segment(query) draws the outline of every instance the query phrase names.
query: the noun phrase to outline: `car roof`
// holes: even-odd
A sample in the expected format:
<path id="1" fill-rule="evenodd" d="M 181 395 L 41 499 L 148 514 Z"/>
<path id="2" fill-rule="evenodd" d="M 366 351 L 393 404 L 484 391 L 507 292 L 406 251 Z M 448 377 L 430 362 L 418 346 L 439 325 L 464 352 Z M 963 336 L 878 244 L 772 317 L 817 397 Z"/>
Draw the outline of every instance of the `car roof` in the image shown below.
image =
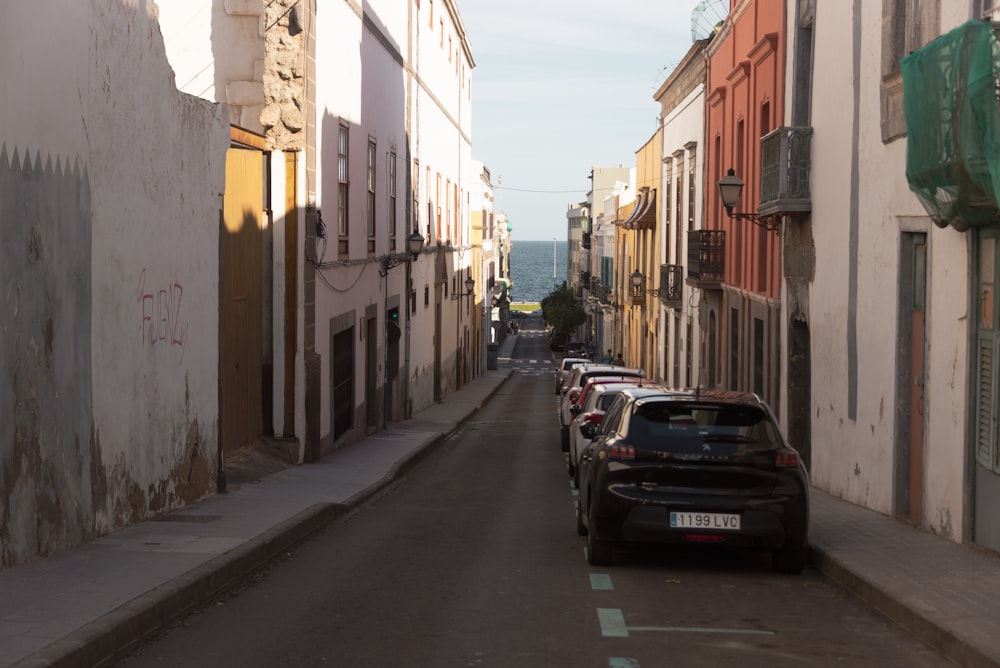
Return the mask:
<path id="1" fill-rule="evenodd" d="M 653 384 L 646 384 L 626 388 L 621 392 L 636 402 L 653 400 L 686 402 L 699 401 L 757 407 L 763 407 L 764 403 L 758 395 L 748 392 L 699 388 L 670 388 L 665 386 Z"/>
<path id="2" fill-rule="evenodd" d="M 584 390 L 588 400 L 593 396 L 603 394 L 610 391 L 619 392 L 624 388 L 633 387 L 639 387 L 642 379 L 634 378 L 627 379 L 616 379 L 604 380 L 594 383 L 588 383 Z"/>
<path id="3" fill-rule="evenodd" d="M 644 375 L 643 369 L 636 367 L 631 367 L 619 366 L 608 364 L 602 364 L 588 363 L 580 367 L 580 374 L 596 374 L 605 373 L 610 375 L 612 374 L 633 375 L 637 374 Z"/>

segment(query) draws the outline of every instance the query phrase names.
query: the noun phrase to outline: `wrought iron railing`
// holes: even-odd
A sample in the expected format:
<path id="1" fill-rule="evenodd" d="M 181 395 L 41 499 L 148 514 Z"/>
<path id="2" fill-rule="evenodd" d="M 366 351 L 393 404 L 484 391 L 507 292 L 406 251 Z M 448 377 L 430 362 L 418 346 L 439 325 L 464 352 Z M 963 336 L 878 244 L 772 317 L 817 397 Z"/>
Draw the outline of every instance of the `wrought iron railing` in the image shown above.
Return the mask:
<path id="1" fill-rule="evenodd" d="M 781 126 L 761 138 L 761 187 L 759 210 L 760 215 L 799 213 L 811 212 L 810 176 L 812 127 L 795 127 Z"/>
<path id="2" fill-rule="evenodd" d="M 724 279 L 725 261 L 725 230 L 693 230 L 688 232 L 688 257 L 687 278 L 698 283 L 719 283 Z"/>
<path id="3" fill-rule="evenodd" d="M 659 297 L 661 302 L 668 307 L 677 309 L 681 308 L 683 301 L 683 297 L 684 267 L 680 265 L 660 265 L 660 282 Z"/>

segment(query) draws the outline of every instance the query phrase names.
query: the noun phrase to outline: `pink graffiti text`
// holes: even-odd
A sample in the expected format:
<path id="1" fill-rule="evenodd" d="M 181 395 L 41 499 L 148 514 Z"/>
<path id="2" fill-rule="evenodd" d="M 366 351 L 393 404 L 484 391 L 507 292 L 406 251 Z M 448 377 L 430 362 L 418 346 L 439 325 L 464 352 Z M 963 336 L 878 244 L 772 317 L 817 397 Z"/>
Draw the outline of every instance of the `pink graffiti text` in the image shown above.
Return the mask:
<path id="1" fill-rule="evenodd" d="M 146 290 L 146 269 L 140 273 L 137 297 L 140 309 L 140 335 L 142 345 L 165 343 L 183 348 L 187 339 L 188 323 L 181 323 L 181 310 L 184 288 L 178 281 L 157 290 Z"/>

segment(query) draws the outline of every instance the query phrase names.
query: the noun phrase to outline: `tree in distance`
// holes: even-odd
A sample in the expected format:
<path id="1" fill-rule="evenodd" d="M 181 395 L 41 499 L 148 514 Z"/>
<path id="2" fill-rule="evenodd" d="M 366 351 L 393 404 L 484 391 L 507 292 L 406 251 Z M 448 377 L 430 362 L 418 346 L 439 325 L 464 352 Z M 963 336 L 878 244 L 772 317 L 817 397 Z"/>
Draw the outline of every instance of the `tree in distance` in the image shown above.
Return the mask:
<path id="1" fill-rule="evenodd" d="M 580 326 L 586 322 L 586 314 L 581 303 L 576 298 L 573 290 L 564 281 L 562 286 L 552 291 L 542 300 L 541 305 L 544 320 L 553 329 L 553 334 L 568 337 Z"/>

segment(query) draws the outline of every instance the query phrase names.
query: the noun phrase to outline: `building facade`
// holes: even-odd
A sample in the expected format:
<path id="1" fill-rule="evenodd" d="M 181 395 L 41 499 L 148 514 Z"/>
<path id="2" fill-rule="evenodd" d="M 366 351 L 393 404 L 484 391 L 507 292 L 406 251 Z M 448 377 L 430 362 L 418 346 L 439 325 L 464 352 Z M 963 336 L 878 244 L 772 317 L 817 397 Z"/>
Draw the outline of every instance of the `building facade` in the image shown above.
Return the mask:
<path id="1" fill-rule="evenodd" d="M 716 265 L 706 272 L 700 271 L 696 283 L 705 295 L 708 385 L 755 392 L 779 410 L 780 328 L 781 248 L 779 231 L 752 224 L 750 220 L 730 217 L 723 205 L 715 184 L 731 170 L 746 183 L 737 212 L 756 212 L 761 190 L 761 138 L 782 123 L 784 110 L 785 5 L 755 0 L 732 0 L 731 12 L 706 49 L 706 182 L 713 186 L 706 189 L 705 227 L 698 235 L 698 252 L 709 263 L 722 258 L 721 276 Z"/>
<path id="2" fill-rule="evenodd" d="M 702 204 L 704 200 L 704 168 L 705 50 L 708 40 L 699 40 L 694 43 L 682 60 L 653 97 L 659 102 L 663 141 L 660 187 L 662 202 L 660 209 L 658 266 L 654 268 L 658 276 L 657 307 L 660 313 L 657 334 L 659 352 L 656 376 L 672 387 L 694 387 L 701 383 L 703 327 L 699 320 L 703 297 L 696 285 L 686 285 L 685 275 L 688 264 L 688 235 L 702 228 Z"/>

